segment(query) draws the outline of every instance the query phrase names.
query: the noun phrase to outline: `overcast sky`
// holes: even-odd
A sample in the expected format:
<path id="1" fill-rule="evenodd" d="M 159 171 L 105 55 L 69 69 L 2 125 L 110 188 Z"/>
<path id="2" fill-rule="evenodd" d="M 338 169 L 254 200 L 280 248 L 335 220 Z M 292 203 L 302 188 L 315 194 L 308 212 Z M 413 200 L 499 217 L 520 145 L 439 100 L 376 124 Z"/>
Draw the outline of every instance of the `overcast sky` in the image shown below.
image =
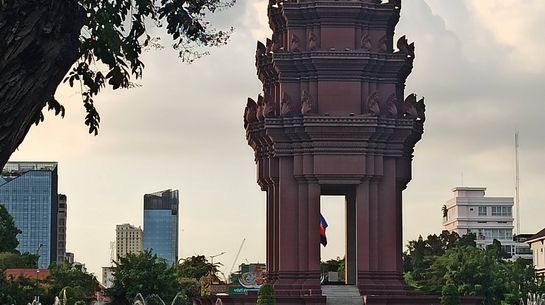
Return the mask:
<path id="1" fill-rule="evenodd" d="M 62 119 L 47 115 L 44 123 L 32 130 L 11 160 L 59 161 L 59 191 L 68 195 L 68 218 L 67 249 L 100 278 L 100 267 L 109 265 L 109 242 L 115 240 L 115 225 L 125 223 L 143 225 L 143 194 L 171 188 L 180 190 L 180 256 L 226 254 L 215 259 L 223 263 L 225 274 L 229 271 L 243 238 L 247 240 L 237 261 L 265 262 L 265 194 L 257 187 L 253 151 L 246 143 L 242 117 L 247 96 L 256 96 L 261 90 L 254 65 L 256 39 L 264 41 L 269 34 L 266 17 L 266 1 L 238 0 L 237 6 L 214 17 L 217 27 L 235 26 L 236 30 L 228 46 L 210 51 L 211 55 L 189 65 L 180 62 L 165 40 L 165 50 L 146 52 L 144 77 L 139 88 L 114 92 L 105 90 L 96 100 L 102 121 L 99 137 L 89 136 L 83 123 L 84 114 L 79 92 L 71 88 L 61 87 L 56 97 L 68 108 L 66 118 Z M 485 186 L 490 196 L 514 196 L 514 131 L 520 131 L 521 215 L 521 232 L 535 233 L 544 227 L 545 199 L 545 145 L 543 127 L 545 120 L 545 1 L 541 0 L 409 0 L 403 2 L 401 19 L 396 31 L 396 38 L 404 34 L 416 44 L 417 52 L 413 73 L 408 77 L 406 94 L 413 92 L 426 97 L 427 117 L 423 139 L 416 146 L 413 168 L 413 179 L 404 193 L 404 241 L 441 231 L 441 206 L 452 196 L 451 189 L 456 186 Z M 323 253 L 323 259 L 344 255 L 340 201 L 325 198 L 322 210 L 330 225 L 328 229 L 330 244 Z"/>

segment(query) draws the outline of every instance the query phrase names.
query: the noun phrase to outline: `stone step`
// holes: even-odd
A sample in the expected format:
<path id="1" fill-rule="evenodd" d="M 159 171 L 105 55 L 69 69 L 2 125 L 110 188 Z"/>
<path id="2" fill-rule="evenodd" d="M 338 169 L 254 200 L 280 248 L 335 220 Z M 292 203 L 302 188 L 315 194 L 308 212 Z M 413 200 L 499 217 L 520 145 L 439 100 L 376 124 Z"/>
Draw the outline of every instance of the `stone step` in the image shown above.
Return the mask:
<path id="1" fill-rule="evenodd" d="M 329 305 L 363 305 L 363 299 L 360 295 L 358 288 L 354 286 L 345 285 L 331 286 L 324 285 L 322 288 L 322 295 L 326 296 L 327 299 L 326 304 Z"/>

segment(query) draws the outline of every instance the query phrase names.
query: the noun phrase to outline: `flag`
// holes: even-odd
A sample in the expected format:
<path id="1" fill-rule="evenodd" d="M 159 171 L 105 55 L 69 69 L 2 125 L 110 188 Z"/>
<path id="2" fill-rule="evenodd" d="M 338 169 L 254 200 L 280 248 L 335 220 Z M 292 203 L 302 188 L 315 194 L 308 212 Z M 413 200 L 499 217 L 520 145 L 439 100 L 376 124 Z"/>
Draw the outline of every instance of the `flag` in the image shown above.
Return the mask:
<path id="1" fill-rule="evenodd" d="M 328 226 L 328 225 L 324 217 L 320 214 L 320 243 L 325 247 L 327 244 L 326 229 Z"/>

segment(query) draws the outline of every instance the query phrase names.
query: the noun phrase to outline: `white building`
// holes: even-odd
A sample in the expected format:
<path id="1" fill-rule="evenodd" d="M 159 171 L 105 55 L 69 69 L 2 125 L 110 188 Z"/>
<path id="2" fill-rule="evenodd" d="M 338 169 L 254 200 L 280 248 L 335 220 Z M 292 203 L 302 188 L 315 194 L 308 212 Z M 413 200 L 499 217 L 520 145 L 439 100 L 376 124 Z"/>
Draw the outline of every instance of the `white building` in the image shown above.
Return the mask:
<path id="1" fill-rule="evenodd" d="M 143 252 L 143 232 L 141 228 L 128 224 L 123 224 L 121 225 L 116 225 L 116 254 L 117 258 L 121 258 L 125 256 L 130 253 L 135 254 Z"/>
<path id="2" fill-rule="evenodd" d="M 443 228 L 449 231 L 458 233 L 460 236 L 473 233 L 477 236 L 476 241 L 478 246 L 484 248 L 488 245 L 492 244 L 494 239 L 500 241 L 504 250 L 513 257 L 518 252 L 516 247 L 528 247 L 523 243 L 519 243 L 513 240 L 513 223 L 514 219 L 512 213 L 514 202 L 512 197 L 485 197 L 486 188 L 482 187 L 457 187 L 452 190 L 454 193 L 454 197 L 446 202 L 443 212 Z"/>
<path id="3" fill-rule="evenodd" d="M 109 288 L 113 287 L 114 277 L 113 267 L 102 267 L 102 284 L 105 288 Z"/>
<path id="4" fill-rule="evenodd" d="M 535 270 L 538 275 L 545 276 L 545 228 L 539 232 L 528 239 L 526 243 L 529 243 L 531 248 L 533 252 L 533 259 Z"/>

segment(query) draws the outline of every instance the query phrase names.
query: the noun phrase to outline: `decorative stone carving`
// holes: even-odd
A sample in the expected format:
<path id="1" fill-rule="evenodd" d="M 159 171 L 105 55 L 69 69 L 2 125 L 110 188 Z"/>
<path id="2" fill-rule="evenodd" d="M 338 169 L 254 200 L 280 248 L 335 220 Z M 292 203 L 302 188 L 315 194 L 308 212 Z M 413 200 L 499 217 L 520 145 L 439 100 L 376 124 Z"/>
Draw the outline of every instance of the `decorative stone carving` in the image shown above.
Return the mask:
<path id="1" fill-rule="evenodd" d="M 424 98 L 420 99 L 417 103 L 417 99 L 416 94 L 412 93 L 405 100 L 403 104 L 403 113 L 405 118 L 413 119 L 416 120 L 425 121 L 425 109 Z"/>
<path id="2" fill-rule="evenodd" d="M 293 52 L 299 52 L 301 51 L 300 46 L 300 40 L 298 36 L 292 33 L 291 38 L 290 51 Z"/>
<path id="3" fill-rule="evenodd" d="M 403 54 L 409 58 L 415 59 L 415 48 L 414 43 L 408 44 L 408 42 L 405 35 L 401 37 L 400 37 L 398 41 L 397 42 L 397 47 L 399 51 L 395 53 L 398 54 Z"/>
<path id="4" fill-rule="evenodd" d="M 308 43 L 308 51 L 313 51 L 317 49 L 317 39 L 316 35 L 312 32 L 309 34 Z"/>
<path id="5" fill-rule="evenodd" d="M 406 98 L 403 104 L 403 113 L 404 117 L 411 119 L 416 119 L 418 115 L 417 111 L 416 110 L 416 95 L 413 93 Z"/>
<path id="6" fill-rule="evenodd" d="M 258 40 L 257 45 L 255 57 L 256 62 L 255 63 L 257 67 L 260 59 L 260 58 L 265 56 L 266 52 L 266 48 L 264 44 Z"/>
<path id="7" fill-rule="evenodd" d="M 268 54 L 272 52 L 273 44 L 272 40 L 268 38 L 266 40 L 266 45 L 265 43 L 266 49 L 266 54 Z"/>
<path id="8" fill-rule="evenodd" d="M 424 122 L 426 118 L 425 115 L 425 108 L 424 97 L 422 97 L 416 104 L 416 108 L 418 115 L 418 119 L 419 119 L 423 122 Z"/>
<path id="9" fill-rule="evenodd" d="M 264 119 L 264 110 L 265 106 L 264 99 L 262 95 L 258 95 L 257 108 L 256 112 L 256 116 L 258 121 L 263 121 Z"/>
<path id="10" fill-rule="evenodd" d="M 368 51 L 368 52 L 372 50 L 372 44 L 369 33 L 366 31 L 362 36 L 360 40 L 360 48 L 364 50 L 364 51 Z"/>
<path id="11" fill-rule="evenodd" d="M 291 98 L 285 91 L 281 102 L 280 112 L 280 116 L 288 116 L 293 115 L 293 107 Z"/>
<path id="12" fill-rule="evenodd" d="M 397 97 L 395 93 L 388 97 L 386 105 L 387 116 L 392 118 L 396 118 L 398 116 L 397 101 Z"/>
<path id="13" fill-rule="evenodd" d="M 267 91 L 265 91 L 264 106 L 263 110 L 263 114 L 264 118 L 276 117 L 275 116 L 275 111 L 274 102 L 271 97 L 271 94 Z"/>
<path id="14" fill-rule="evenodd" d="M 369 97 L 368 102 L 368 109 L 369 113 L 378 116 L 380 113 L 380 98 L 378 92 L 375 92 Z"/>
<path id="15" fill-rule="evenodd" d="M 251 98 L 248 98 L 246 107 L 244 113 L 243 120 L 244 118 L 244 128 L 246 129 L 250 123 L 258 121 L 257 120 L 256 113 L 257 109 L 257 105 L 255 101 Z"/>
<path id="16" fill-rule="evenodd" d="M 281 46 L 278 35 L 276 32 L 272 34 L 272 51 L 274 52 L 278 52 L 282 46 Z"/>
<path id="17" fill-rule="evenodd" d="M 385 35 L 381 37 L 378 43 L 378 51 L 382 53 L 386 53 L 388 51 L 387 42 L 387 35 Z"/>
<path id="18" fill-rule="evenodd" d="M 400 9 L 401 7 L 401 0 L 388 0 L 388 3 L 395 6 L 396 9 Z"/>
<path id="19" fill-rule="evenodd" d="M 314 103 L 312 97 L 307 90 L 303 90 L 301 100 L 301 114 L 305 115 L 306 114 L 312 113 L 314 109 Z"/>

